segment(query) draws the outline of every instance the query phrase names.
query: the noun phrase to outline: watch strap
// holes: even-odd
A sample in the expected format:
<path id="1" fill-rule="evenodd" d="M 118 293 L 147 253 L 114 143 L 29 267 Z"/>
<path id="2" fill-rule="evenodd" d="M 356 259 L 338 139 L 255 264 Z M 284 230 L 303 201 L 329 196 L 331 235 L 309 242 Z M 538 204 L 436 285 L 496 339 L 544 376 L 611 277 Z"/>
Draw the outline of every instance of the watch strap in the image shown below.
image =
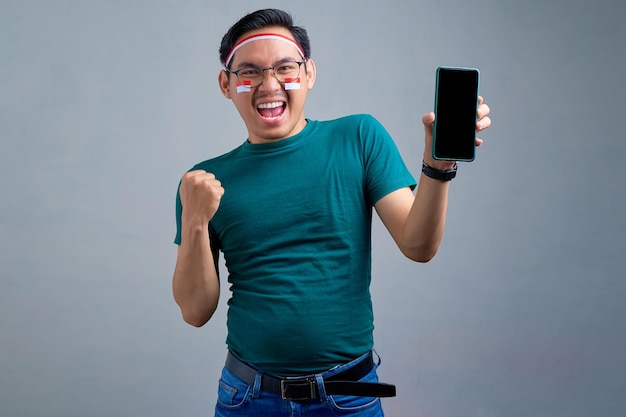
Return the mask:
<path id="1" fill-rule="evenodd" d="M 458 165 L 456 162 L 452 168 L 447 170 L 438 170 L 429 166 L 424 161 L 422 167 L 422 172 L 427 176 L 434 179 L 444 181 L 449 181 L 456 177 Z"/>

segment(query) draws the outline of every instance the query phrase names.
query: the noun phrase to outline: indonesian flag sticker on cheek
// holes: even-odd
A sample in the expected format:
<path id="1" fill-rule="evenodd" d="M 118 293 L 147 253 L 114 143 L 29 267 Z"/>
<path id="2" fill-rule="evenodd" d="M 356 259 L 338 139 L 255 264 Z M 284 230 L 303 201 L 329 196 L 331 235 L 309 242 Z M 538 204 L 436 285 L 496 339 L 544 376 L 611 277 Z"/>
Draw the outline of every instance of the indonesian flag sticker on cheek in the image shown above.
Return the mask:
<path id="1" fill-rule="evenodd" d="M 300 78 L 289 78 L 285 79 L 285 90 L 299 90 L 300 88 Z"/>
<path id="2" fill-rule="evenodd" d="M 237 81 L 236 85 L 236 89 L 237 93 L 248 92 L 252 91 L 251 90 L 251 81 L 249 80 L 246 80 L 242 81 Z"/>

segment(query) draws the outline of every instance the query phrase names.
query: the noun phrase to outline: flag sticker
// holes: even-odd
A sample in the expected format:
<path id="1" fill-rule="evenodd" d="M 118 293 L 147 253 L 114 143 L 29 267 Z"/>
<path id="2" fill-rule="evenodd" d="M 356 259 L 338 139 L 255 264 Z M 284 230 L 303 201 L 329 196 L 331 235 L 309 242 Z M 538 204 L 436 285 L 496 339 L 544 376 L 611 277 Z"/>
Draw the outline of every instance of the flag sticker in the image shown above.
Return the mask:
<path id="1" fill-rule="evenodd" d="M 285 90 L 296 90 L 300 89 L 300 78 L 289 78 L 285 79 Z"/>
<path id="2" fill-rule="evenodd" d="M 251 90 L 251 81 L 249 80 L 246 80 L 242 81 L 237 81 L 236 85 L 236 89 L 237 93 L 248 92 L 252 91 Z"/>

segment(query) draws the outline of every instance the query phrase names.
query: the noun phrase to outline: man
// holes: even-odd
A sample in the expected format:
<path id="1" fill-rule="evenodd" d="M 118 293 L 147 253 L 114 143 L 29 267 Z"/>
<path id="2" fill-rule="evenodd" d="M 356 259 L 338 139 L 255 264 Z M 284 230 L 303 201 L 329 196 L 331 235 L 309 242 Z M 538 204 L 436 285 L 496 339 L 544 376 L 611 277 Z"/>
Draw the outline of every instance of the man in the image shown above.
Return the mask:
<path id="1" fill-rule="evenodd" d="M 306 30 L 293 25 L 290 14 L 272 8 L 251 13 L 232 26 L 221 41 L 220 58 L 224 68 L 217 78 L 223 95 L 234 103 L 246 126 L 249 138 L 233 151 L 198 164 L 182 177 L 177 198 L 178 252 L 172 289 L 185 321 L 195 326 L 203 326 L 215 311 L 219 299 L 218 252 L 223 252 L 233 295 L 228 302 L 228 355 L 220 383 L 215 416 L 282 416 L 301 415 L 383 416 L 379 397 L 394 396 L 394 386 L 378 383 L 373 348 L 373 317 L 369 287 L 371 275 L 371 218 L 373 206 L 404 256 L 425 263 L 435 255 L 444 231 L 449 181 L 454 162 L 434 160 L 430 154 L 434 113 L 423 116 L 426 135 L 424 159 L 426 174 L 422 174 L 414 196 L 415 181 L 406 168 L 389 134 L 371 115 L 355 115 L 323 122 L 305 118 L 304 107 L 308 91 L 315 85 L 316 71 Z M 489 110 L 480 97 L 478 131 L 490 126 Z"/>

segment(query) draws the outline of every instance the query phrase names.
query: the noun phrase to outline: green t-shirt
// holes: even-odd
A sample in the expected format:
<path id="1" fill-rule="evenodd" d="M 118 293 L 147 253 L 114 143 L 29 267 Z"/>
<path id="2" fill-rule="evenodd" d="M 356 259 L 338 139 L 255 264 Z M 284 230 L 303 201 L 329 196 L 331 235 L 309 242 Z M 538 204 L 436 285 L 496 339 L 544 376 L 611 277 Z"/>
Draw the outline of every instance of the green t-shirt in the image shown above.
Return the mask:
<path id="1" fill-rule="evenodd" d="M 372 206 L 383 196 L 400 188 L 415 185 L 415 180 L 405 166 L 393 141 L 382 125 L 370 115 L 355 115 L 324 122 L 310 120 L 298 135 L 272 143 L 260 144 L 244 143 L 232 151 L 193 167 L 213 173 L 226 189 L 218 210 L 210 223 L 214 243 L 223 252 L 233 295 L 228 302 L 228 348 L 241 359 L 268 373 L 287 376 L 313 373 L 351 360 L 373 348 L 373 314 L 369 286 L 371 278 L 371 226 Z M 177 195 L 177 234 L 175 242 L 180 243 L 182 203 Z"/>

